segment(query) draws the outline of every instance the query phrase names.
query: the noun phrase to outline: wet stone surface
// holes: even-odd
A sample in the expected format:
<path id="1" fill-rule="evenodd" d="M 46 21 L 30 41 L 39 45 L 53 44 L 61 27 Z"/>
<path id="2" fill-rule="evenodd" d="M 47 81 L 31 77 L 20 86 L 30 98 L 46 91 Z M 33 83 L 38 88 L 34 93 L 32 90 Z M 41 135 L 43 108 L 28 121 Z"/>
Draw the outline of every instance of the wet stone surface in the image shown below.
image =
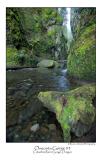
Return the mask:
<path id="1" fill-rule="evenodd" d="M 69 86 L 69 83 L 66 77 L 59 71 L 54 71 L 46 69 L 42 70 L 43 69 L 23 69 L 21 70 L 11 71 L 7 71 L 7 88 L 6 113 L 6 117 L 7 121 L 6 124 L 7 128 L 6 129 L 6 134 L 7 142 L 63 142 L 63 135 L 62 130 L 59 123 L 57 122 L 56 117 L 54 113 L 48 111 L 37 98 L 37 96 L 40 91 L 53 90 L 60 90 L 58 91 L 68 90 Z M 34 132 L 31 130 L 32 126 L 36 125 L 37 124 L 39 125 L 39 129 L 38 129 Z"/>
<path id="2" fill-rule="evenodd" d="M 69 90 L 69 83 L 66 76 L 65 71 L 58 70 L 38 69 L 34 69 L 30 68 L 28 69 L 24 69 L 13 71 L 7 71 L 7 83 L 6 88 L 7 86 L 6 107 L 6 141 L 9 142 L 64 142 L 63 133 L 62 129 L 56 118 L 55 114 L 51 112 L 46 108 L 43 105 L 38 99 L 37 97 L 40 91 L 64 91 Z M 95 124 L 93 124 L 92 129 L 86 134 L 82 137 L 76 137 L 72 132 L 72 137 L 71 142 L 95 142 L 95 137 L 96 128 Z M 32 126 L 36 126 L 37 123 L 39 127 L 37 128 L 35 132 L 31 131 Z"/>

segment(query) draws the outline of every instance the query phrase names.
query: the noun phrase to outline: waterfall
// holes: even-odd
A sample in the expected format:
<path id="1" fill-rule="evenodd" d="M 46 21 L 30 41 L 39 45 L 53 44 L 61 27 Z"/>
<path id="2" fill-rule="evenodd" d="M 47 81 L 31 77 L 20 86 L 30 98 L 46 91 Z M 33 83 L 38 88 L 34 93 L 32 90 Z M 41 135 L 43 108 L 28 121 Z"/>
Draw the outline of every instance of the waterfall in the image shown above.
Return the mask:
<path id="1" fill-rule="evenodd" d="M 70 20 L 71 22 L 71 8 L 66 8 L 67 12 L 66 17 L 66 22 L 67 32 L 68 46 L 68 50 L 70 46 L 70 44 L 73 38 L 72 34 Z"/>

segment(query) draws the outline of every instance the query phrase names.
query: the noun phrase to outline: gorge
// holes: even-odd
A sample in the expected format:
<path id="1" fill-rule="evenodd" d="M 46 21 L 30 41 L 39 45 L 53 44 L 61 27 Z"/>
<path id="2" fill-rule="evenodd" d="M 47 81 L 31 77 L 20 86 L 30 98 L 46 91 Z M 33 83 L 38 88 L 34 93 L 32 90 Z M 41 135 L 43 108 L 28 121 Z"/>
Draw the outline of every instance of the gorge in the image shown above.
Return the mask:
<path id="1" fill-rule="evenodd" d="M 7 8 L 6 13 L 6 21 L 7 57 L 6 86 L 7 90 L 6 103 L 6 138 L 7 142 L 82 142 L 96 142 L 96 90 L 95 92 L 96 84 L 96 19 L 96 8 Z"/>

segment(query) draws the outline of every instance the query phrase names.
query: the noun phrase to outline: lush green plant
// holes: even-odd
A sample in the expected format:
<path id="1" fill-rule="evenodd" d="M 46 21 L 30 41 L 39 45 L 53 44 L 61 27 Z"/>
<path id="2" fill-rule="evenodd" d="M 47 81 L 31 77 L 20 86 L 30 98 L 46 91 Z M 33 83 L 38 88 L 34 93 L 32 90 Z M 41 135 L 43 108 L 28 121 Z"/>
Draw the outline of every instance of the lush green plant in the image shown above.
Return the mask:
<path id="1" fill-rule="evenodd" d="M 9 65 L 10 66 L 19 64 L 18 63 L 18 56 L 17 49 L 12 47 L 13 48 L 10 47 L 8 48 L 7 49 L 7 54 L 6 52 L 7 57 L 6 55 L 7 59 L 6 58 L 7 63 L 7 67 Z"/>
<path id="2" fill-rule="evenodd" d="M 25 66 L 34 66 L 35 67 L 37 65 L 38 61 L 37 57 L 32 54 L 29 53 L 28 55 L 29 50 L 25 50 L 23 47 L 21 50 L 17 50 L 16 48 L 12 47 L 8 47 L 7 50 L 7 66 L 20 66 L 18 65 Z"/>
<path id="3" fill-rule="evenodd" d="M 62 25 L 64 20 L 65 14 L 66 14 L 65 11 L 67 9 L 60 9 L 60 12 L 58 8 L 7 8 L 7 47 L 8 45 L 12 45 L 19 50 L 20 50 L 18 54 L 18 62 L 21 66 L 22 65 L 25 63 L 26 63 L 26 59 L 25 54 L 20 53 L 23 47 L 24 47 L 32 52 L 33 56 L 52 58 L 56 57 L 55 56 L 55 51 L 59 52 L 58 51 L 58 48 L 60 48 L 60 53 L 58 54 L 62 54 L 63 51 L 66 51 L 66 46 L 67 44 L 64 38 L 63 29 Z M 30 56 L 29 52 L 27 52 L 25 53 L 29 55 L 27 56 Z M 29 64 L 30 62 L 31 61 L 31 65 L 33 60 L 30 60 L 29 60 Z"/>

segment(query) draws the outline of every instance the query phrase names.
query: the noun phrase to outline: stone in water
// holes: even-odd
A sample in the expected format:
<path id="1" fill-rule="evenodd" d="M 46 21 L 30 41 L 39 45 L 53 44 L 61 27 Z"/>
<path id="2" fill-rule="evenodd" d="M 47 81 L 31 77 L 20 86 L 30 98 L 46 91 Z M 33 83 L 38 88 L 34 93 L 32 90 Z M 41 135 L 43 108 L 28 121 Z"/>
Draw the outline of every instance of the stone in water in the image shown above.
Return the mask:
<path id="1" fill-rule="evenodd" d="M 38 129 L 39 131 L 39 124 L 35 124 L 31 127 L 31 131 L 36 132 Z"/>

